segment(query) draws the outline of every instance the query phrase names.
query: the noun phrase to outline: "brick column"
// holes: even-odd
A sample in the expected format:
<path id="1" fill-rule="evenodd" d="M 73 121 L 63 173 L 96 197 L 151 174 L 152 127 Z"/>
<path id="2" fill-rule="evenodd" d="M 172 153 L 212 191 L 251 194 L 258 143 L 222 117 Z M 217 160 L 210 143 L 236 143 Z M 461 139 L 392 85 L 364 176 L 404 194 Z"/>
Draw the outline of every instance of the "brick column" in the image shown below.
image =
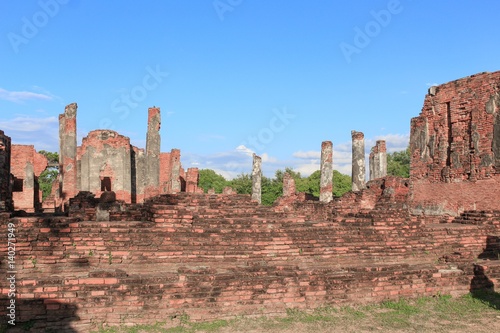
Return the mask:
<path id="1" fill-rule="evenodd" d="M 365 188 L 365 154 L 364 133 L 351 130 L 352 142 L 352 191 L 359 191 Z"/>
<path id="2" fill-rule="evenodd" d="M 320 202 L 328 202 L 332 201 L 333 197 L 333 156 L 333 146 L 331 141 L 323 141 L 321 148 L 321 158 L 320 173 L 321 171 L 320 180 Z"/>
<path id="3" fill-rule="evenodd" d="M 291 175 L 287 172 L 286 171 L 283 177 L 283 197 L 287 197 L 292 196 L 296 194 L 296 190 L 295 181 Z"/>
<path id="4" fill-rule="evenodd" d="M 384 177 L 387 175 L 387 159 L 386 142 L 383 140 L 377 140 L 375 146 L 371 148 L 370 156 L 369 157 L 370 179 L 371 180 Z"/>
<path id="5" fill-rule="evenodd" d="M 181 192 L 180 170 L 181 170 L 180 154 L 180 150 L 178 149 L 172 149 L 170 154 L 171 160 L 171 183 L 170 190 L 171 188 L 171 193 L 176 193 Z"/>
<path id="6" fill-rule="evenodd" d="M 146 162 L 146 168 L 147 172 L 145 176 L 145 182 L 146 188 L 145 192 L 146 198 L 160 193 L 160 154 L 161 138 L 160 136 L 161 118 L 160 108 L 153 107 L 148 109 L 148 125 L 146 143 L 146 150 L 145 154 Z"/>
<path id="7" fill-rule="evenodd" d="M 77 126 L 76 122 L 77 110 L 77 103 L 73 103 L 66 106 L 64 113 L 59 116 L 60 157 L 59 161 L 60 165 L 59 170 L 61 175 L 60 196 L 63 205 L 68 202 L 72 198 L 79 192 L 78 183 L 77 156 Z"/>
<path id="8" fill-rule="evenodd" d="M 195 193 L 197 192 L 198 182 L 199 176 L 199 172 L 198 168 L 189 168 L 187 169 L 186 178 L 186 192 Z"/>
<path id="9" fill-rule="evenodd" d="M 253 158 L 252 179 L 252 200 L 257 201 L 260 205 L 261 201 L 261 180 L 262 176 L 261 165 L 261 157 L 260 157 L 255 154 L 253 154 Z"/>

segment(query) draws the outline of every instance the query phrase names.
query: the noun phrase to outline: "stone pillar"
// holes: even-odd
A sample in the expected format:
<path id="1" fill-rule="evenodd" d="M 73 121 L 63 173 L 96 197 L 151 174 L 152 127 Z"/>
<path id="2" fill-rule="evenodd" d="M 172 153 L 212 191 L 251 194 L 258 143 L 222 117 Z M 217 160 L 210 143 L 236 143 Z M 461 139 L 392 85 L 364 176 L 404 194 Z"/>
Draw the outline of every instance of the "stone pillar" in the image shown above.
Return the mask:
<path id="1" fill-rule="evenodd" d="M 260 205 L 261 203 L 261 180 L 262 176 L 261 165 L 261 157 L 257 156 L 254 152 L 253 157 L 252 179 L 252 200 L 257 201 Z"/>
<path id="2" fill-rule="evenodd" d="M 386 142 L 383 140 L 377 140 L 375 146 L 371 148 L 370 156 L 369 157 L 370 179 L 371 180 L 384 177 L 387 175 L 387 159 Z"/>
<path id="3" fill-rule="evenodd" d="M 12 201 L 11 172 L 11 138 L 5 135 L 3 131 L 0 130 L 0 212 L 7 212 L 12 210 Z"/>
<path id="4" fill-rule="evenodd" d="M 171 160 L 171 183 L 170 190 L 171 188 L 171 193 L 176 193 L 181 192 L 181 184 L 180 177 L 181 169 L 180 154 L 180 150 L 178 149 L 172 149 L 170 154 Z"/>
<path id="5" fill-rule="evenodd" d="M 153 107 L 148 109 L 148 125 L 146 143 L 146 166 L 147 172 L 145 176 L 146 196 L 152 196 L 159 194 L 160 186 L 160 152 L 161 140 L 160 133 L 161 119 L 160 108 Z"/>
<path id="6" fill-rule="evenodd" d="M 76 195 L 79 191 L 78 184 L 77 155 L 77 126 L 76 122 L 77 110 L 77 103 L 73 103 L 66 106 L 65 109 L 64 114 L 59 115 L 59 126 L 60 148 L 59 171 L 61 175 L 61 192 L 59 195 L 63 205 Z"/>
<path id="7" fill-rule="evenodd" d="M 331 141 L 323 141 L 321 148 L 321 158 L 320 173 L 321 171 L 320 180 L 320 202 L 328 202 L 332 201 L 333 197 L 333 146 Z"/>
<path id="8" fill-rule="evenodd" d="M 351 130 L 352 142 L 352 191 L 356 192 L 361 190 L 365 188 L 365 154 L 364 133 Z"/>
<path id="9" fill-rule="evenodd" d="M 283 197 L 287 197 L 292 196 L 296 194 L 296 190 L 295 181 L 291 175 L 287 172 L 286 171 L 283 177 Z"/>

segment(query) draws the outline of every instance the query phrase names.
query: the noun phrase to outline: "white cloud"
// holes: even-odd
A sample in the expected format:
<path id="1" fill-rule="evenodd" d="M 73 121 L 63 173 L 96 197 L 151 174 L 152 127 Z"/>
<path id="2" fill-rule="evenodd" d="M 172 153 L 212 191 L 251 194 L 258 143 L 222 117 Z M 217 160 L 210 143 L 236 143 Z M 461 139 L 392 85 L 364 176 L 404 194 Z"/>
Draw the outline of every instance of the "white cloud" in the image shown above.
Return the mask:
<path id="1" fill-rule="evenodd" d="M 0 99 L 13 102 L 18 103 L 28 100 L 51 100 L 54 98 L 51 96 L 46 94 L 30 92 L 26 91 L 9 91 L 5 89 L 1 88 L 0 89 Z"/>
<path id="2" fill-rule="evenodd" d="M 408 147 L 409 143 L 409 134 L 387 134 L 385 135 L 376 136 L 376 137 L 372 139 L 365 140 L 365 146 L 368 152 L 370 151 L 371 147 L 375 146 L 377 140 L 386 140 L 387 151 L 390 152 L 400 151 L 404 150 Z"/>
<path id="3" fill-rule="evenodd" d="M 25 116 L 19 116 L 9 120 L 0 120 L 0 130 L 3 130 L 7 136 L 11 137 L 13 144 L 33 144 L 37 150 L 45 150 L 55 152 L 59 151 L 59 122 L 57 117 L 36 118 Z"/>
<path id="4" fill-rule="evenodd" d="M 248 156 L 253 156 L 253 155 L 255 152 L 249 148 L 244 145 L 240 145 L 236 147 L 236 151 L 237 151 L 244 154 Z"/>
<path id="5" fill-rule="evenodd" d="M 320 159 L 321 155 L 321 152 L 319 151 L 307 151 L 305 152 L 301 151 L 297 151 L 299 152 L 294 152 L 292 155 L 293 157 L 301 159 Z"/>

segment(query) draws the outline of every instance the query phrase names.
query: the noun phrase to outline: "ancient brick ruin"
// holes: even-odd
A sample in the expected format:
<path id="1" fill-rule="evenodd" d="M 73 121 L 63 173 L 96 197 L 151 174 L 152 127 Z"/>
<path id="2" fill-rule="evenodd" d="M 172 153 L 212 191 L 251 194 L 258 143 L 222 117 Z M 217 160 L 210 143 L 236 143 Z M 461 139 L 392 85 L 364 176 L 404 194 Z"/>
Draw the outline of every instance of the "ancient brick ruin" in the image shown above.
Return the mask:
<path id="1" fill-rule="evenodd" d="M 411 165 L 412 197 L 412 205 L 416 213 L 436 215 L 448 214 L 455 215 L 466 210 L 477 210 L 500 209 L 500 201 L 497 197 L 500 181 L 500 72 L 482 73 L 430 88 L 425 98 L 424 105 L 420 116 L 412 119 L 410 145 L 412 156 Z"/>
<path id="2" fill-rule="evenodd" d="M 254 155 L 252 195 L 241 195 L 225 189 L 223 194 L 201 193 L 197 187 L 197 169 L 182 170 L 178 150 L 161 154 L 158 143 L 159 111 L 151 110 L 146 151 L 132 147 L 127 139 L 112 131 L 101 130 L 90 133 L 72 158 L 61 159 L 72 177 L 61 178 L 62 188 L 69 192 L 74 183 L 79 193 L 68 200 L 67 216 L 31 216 L 10 218 L 6 213 L 1 214 L 0 233 L 7 234 L 7 221 L 16 225 L 18 322 L 31 322 L 34 330 L 71 328 L 78 332 L 87 332 L 100 326 L 149 323 L 188 315 L 194 321 L 243 315 L 283 315 L 289 308 L 309 309 L 326 305 L 345 305 L 440 294 L 461 295 L 480 289 L 492 290 L 500 277 L 500 218 L 497 152 L 499 143 L 498 115 L 500 76 L 499 72 L 480 74 L 430 88 L 421 114 L 411 122 L 411 177 L 407 179 L 384 175 L 386 152 L 385 142 L 377 142 L 370 155 L 371 180 L 363 184 L 361 178 L 357 189 L 339 197 L 332 197 L 332 142 L 322 142 L 321 175 L 321 199 L 297 192 L 292 176 L 285 173 L 283 196 L 272 206 L 259 205 L 261 160 Z M 103 160 L 89 172 L 94 187 L 81 188 L 85 157 L 89 152 Z M 353 131 L 353 163 L 359 164 L 362 133 Z M 138 161 L 142 170 L 159 170 L 158 177 L 139 176 Z M 4 288 L 0 300 L 0 315 L 4 316 L 8 300 Z M 5 166 L 0 163 L 1 191 L 6 190 Z M 118 170 L 115 159 L 130 162 L 130 166 Z M 6 253 L 2 248 L 0 265 L 5 271 Z M 75 181 L 69 164 L 78 166 Z M 8 210 L 10 198 L 6 193 L 3 206 Z M 64 122 L 63 130 L 72 129 L 72 122 Z M 363 171 L 352 166 L 358 176 Z M 67 151 L 74 146 L 63 144 Z"/>
<path id="3" fill-rule="evenodd" d="M 194 168 L 188 170 L 187 177 L 182 167 L 180 160 L 180 150 L 174 149 L 169 153 L 162 153 L 160 147 L 160 136 L 161 116 L 159 108 L 153 107 L 148 109 L 148 126 L 146 138 L 146 149 L 141 149 L 131 145 L 129 138 L 111 130 L 96 130 L 89 133 L 82 141 L 81 147 L 76 145 L 76 125 L 77 105 L 74 103 L 67 106 L 64 114 L 60 114 L 60 139 L 61 143 L 60 166 L 60 193 L 56 194 L 60 199 L 57 205 L 63 206 L 80 191 L 89 192 L 99 197 L 105 192 L 114 192 L 117 200 L 127 203 L 142 203 L 147 198 L 166 193 L 177 193 L 182 191 L 197 192 L 197 174 L 198 170 Z M 189 186 L 186 187 L 187 178 L 189 176 Z"/>
<path id="4" fill-rule="evenodd" d="M 373 180 L 379 178 L 385 177 L 387 174 L 387 153 L 386 144 L 385 140 L 377 140 L 375 146 L 371 148 L 369 158 L 369 162 L 370 180 Z"/>
<path id="5" fill-rule="evenodd" d="M 36 152 L 34 146 L 30 145 L 12 145 L 11 150 L 11 172 L 13 176 L 13 191 L 12 195 L 15 210 L 21 210 L 32 213 L 41 208 L 42 199 L 42 195 L 38 185 L 38 178 L 43 171 L 47 168 L 48 162 L 45 156 Z"/>

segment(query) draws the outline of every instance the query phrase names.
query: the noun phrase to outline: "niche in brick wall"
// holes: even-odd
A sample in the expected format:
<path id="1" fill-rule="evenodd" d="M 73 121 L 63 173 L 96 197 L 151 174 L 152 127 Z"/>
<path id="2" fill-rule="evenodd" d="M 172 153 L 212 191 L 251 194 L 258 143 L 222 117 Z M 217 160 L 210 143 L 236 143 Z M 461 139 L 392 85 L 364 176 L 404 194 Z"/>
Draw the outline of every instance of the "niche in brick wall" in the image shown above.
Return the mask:
<path id="1" fill-rule="evenodd" d="M 111 191 L 112 189 L 112 185 L 111 178 L 109 177 L 104 177 L 101 181 L 101 191 Z"/>

